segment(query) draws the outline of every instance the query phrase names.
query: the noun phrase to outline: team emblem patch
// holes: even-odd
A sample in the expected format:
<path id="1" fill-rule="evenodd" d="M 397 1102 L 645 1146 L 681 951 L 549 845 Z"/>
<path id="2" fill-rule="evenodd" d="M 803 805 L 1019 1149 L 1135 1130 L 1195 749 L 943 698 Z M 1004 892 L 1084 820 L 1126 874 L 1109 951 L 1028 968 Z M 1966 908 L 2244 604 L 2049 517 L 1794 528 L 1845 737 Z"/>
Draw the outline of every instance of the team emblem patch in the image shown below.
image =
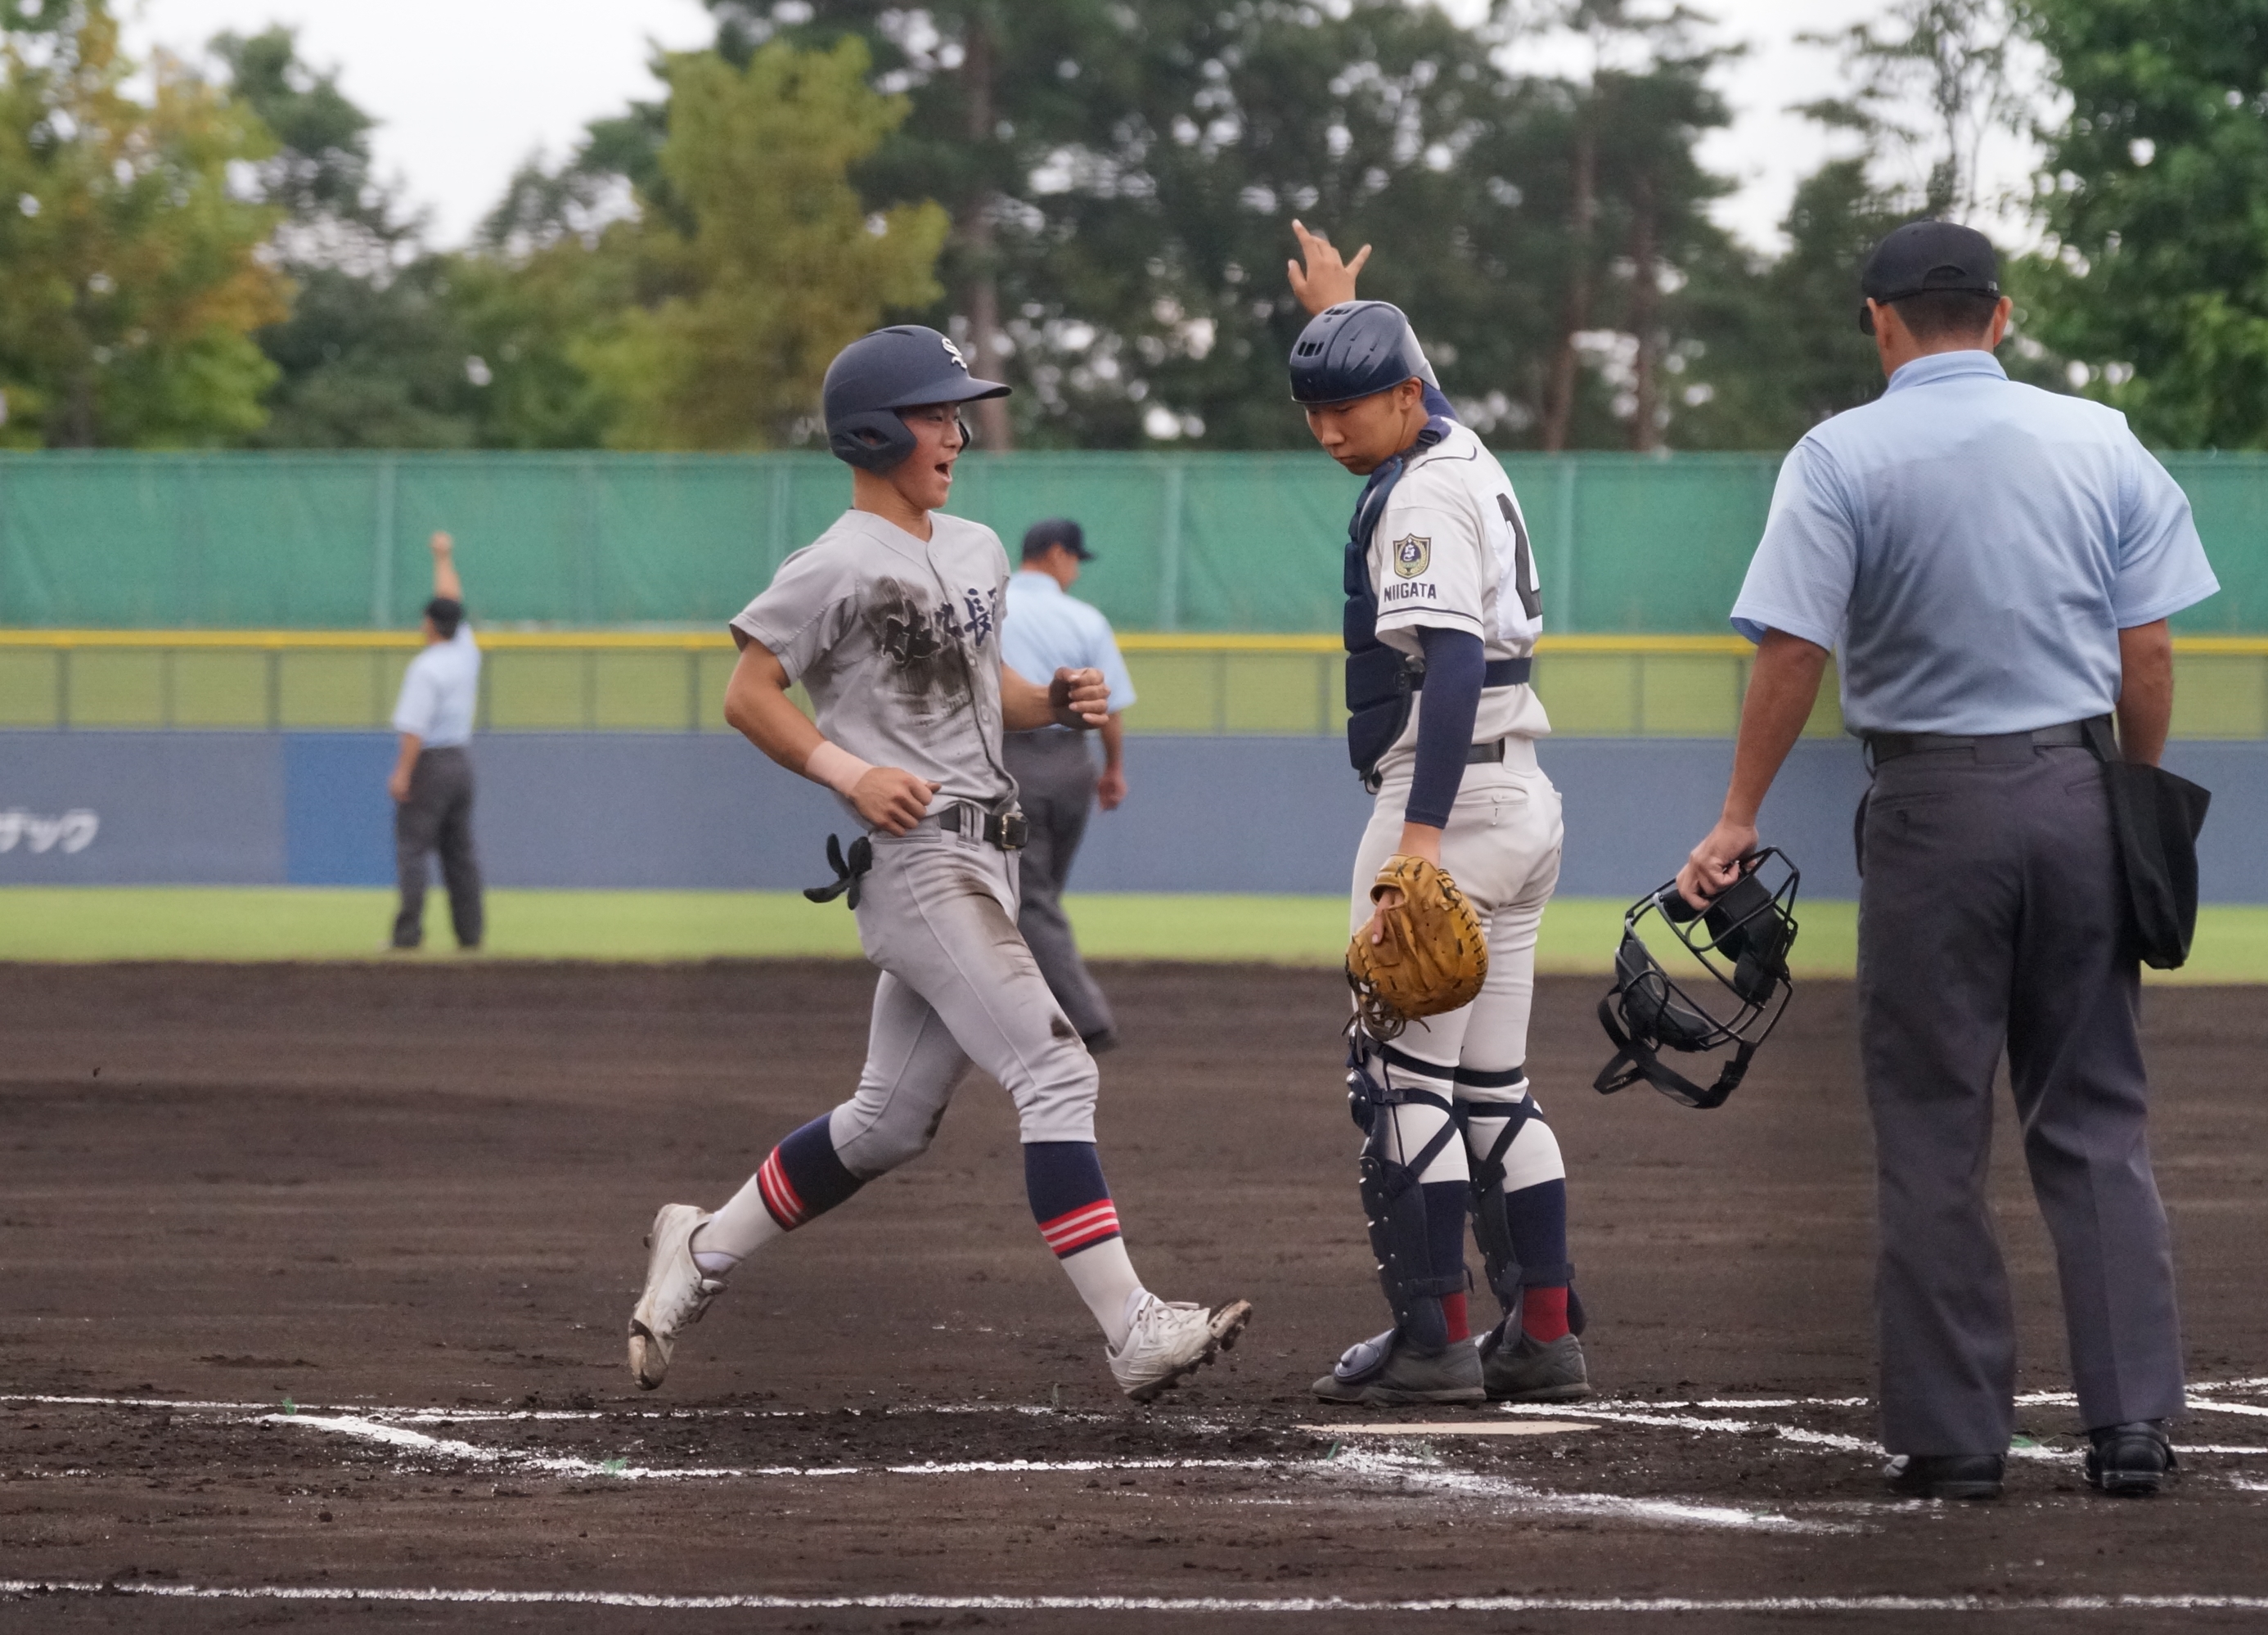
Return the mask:
<path id="1" fill-rule="evenodd" d="M 1403 578 L 1413 578 L 1423 575 L 1430 566 L 1430 538 L 1410 535 L 1395 541 L 1393 546 L 1394 571 L 1396 576 Z"/>
<path id="2" fill-rule="evenodd" d="M 967 372 L 967 365 L 963 355 L 955 343 L 949 338 L 940 336 L 945 352 L 951 357 L 954 365 L 960 368 L 963 372 Z"/>

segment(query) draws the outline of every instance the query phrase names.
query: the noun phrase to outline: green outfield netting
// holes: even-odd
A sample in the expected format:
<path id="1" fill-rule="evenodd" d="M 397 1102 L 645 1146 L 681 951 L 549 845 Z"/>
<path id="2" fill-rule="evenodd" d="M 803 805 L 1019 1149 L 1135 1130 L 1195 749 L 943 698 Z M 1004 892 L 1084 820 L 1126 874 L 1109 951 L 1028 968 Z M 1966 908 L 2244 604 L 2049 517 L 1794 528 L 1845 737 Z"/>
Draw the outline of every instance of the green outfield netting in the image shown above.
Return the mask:
<path id="1" fill-rule="evenodd" d="M 98 453 L 0 456 L 0 627 L 334 629 L 404 624 L 427 593 L 426 535 L 438 527 L 456 534 L 475 615 L 492 622 L 581 626 L 711 623 L 735 613 L 786 554 L 815 536 L 847 502 L 847 473 L 825 455 L 434 454 L 151 454 Z M 1333 630 L 1339 621 L 1339 549 L 1357 483 L 1318 454 L 1028 453 L 968 457 L 951 508 L 995 527 L 1010 543 L 1044 515 L 1078 518 L 1098 554 L 1080 590 L 1124 630 L 1280 632 Z M 1770 503 L 1776 455 L 1507 455 L 1535 539 L 1551 630 L 1610 633 L 1719 631 Z M 2225 592 L 2176 622 L 2186 632 L 2268 632 L 2268 458 L 2176 454 L 2167 462 L 2190 494 Z"/>

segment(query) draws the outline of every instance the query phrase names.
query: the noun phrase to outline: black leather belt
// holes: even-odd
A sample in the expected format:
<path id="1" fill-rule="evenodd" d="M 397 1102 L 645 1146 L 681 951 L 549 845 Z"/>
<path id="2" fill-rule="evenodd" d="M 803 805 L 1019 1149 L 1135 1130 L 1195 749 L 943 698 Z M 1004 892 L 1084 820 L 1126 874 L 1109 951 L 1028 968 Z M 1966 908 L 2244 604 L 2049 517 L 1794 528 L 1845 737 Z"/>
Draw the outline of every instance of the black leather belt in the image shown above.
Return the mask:
<path id="1" fill-rule="evenodd" d="M 1490 661 L 1484 666 L 1484 688 L 1489 689 L 1527 684 L 1532 674 L 1533 660 L 1531 657 Z M 1423 690 L 1424 671 L 1414 670 L 1410 673 L 1410 687 L 1412 691 Z"/>
<path id="2" fill-rule="evenodd" d="M 936 815 L 934 821 L 944 832 L 970 836 L 1007 852 L 1021 850 L 1027 843 L 1028 821 L 1020 809 L 995 814 L 971 804 L 955 802 Z"/>
<path id="3" fill-rule="evenodd" d="M 1499 740 L 1470 745 L 1465 762 L 1468 765 L 1488 763 L 1501 763 L 1506 758 L 1506 740 Z"/>
<path id="4" fill-rule="evenodd" d="M 1992 735 L 1962 735 L 1924 733 L 1867 733 L 1863 740 L 1875 764 L 1924 751 L 1965 750 L 1978 752 L 1978 759 L 2018 758 L 2034 749 L 2055 747 L 2080 747 L 2086 742 L 2084 722 L 2072 722 L 2022 733 Z"/>

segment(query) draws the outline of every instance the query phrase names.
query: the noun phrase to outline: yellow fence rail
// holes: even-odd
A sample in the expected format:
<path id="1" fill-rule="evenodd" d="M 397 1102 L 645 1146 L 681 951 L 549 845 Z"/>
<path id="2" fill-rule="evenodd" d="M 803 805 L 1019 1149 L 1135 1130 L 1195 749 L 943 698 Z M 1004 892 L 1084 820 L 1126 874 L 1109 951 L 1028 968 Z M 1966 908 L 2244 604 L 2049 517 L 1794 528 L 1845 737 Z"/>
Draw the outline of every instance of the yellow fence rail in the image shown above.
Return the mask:
<path id="1" fill-rule="evenodd" d="M 212 631 L 0 630 L 0 728 L 365 730 L 385 726 L 403 669 L 420 644 L 415 631 Z M 520 630 L 482 628 L 485 662 L 479 722 L 484 731 L 725 731 L 717 709 L 735 652 L 722 630 Z M 1140 698 L 1126 720 L 1136 733 L 1334 735 L 1343 721 L 1339 641 L 1333 636 L 1128 633 L 1119 637 Z M 1583 736 L 1727 737 L 1734 731 L 1752 651 L 1738 636 L 1729 635 L 1547 636 L 1539 647 L 1536 680 L 1558 733 Z M 2268 637 L 2177 637 L 2176 736 L 2239 740 L 2268 738 Z M 1830 684 L 1809 726 L 1816 735 L 1842 730 Z"/>

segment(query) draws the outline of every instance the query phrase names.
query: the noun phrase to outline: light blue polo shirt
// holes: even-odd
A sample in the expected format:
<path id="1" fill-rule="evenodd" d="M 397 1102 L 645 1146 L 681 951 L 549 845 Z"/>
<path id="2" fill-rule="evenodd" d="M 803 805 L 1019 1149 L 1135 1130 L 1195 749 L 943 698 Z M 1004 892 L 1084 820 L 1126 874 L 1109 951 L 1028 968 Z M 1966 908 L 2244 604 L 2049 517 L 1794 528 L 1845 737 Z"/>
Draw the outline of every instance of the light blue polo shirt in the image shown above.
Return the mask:
<path id="1" fill-rule="evenodd" d="M 412 660 L 404 675 L 391 724 L 397 733 L 417 735 L 425 749 L 460 748 L 468 744 L 476 712 L 481 655 L 468 622 L 460 622 L 452 639 L 428 644 Z"/>
<path id="2" fill-rule="evenodd" d="M 1115 714 L 1136 703 L 1135 689 L 1106 617 L 1097 608 L 1068 594 L 1050 575 L 1026 569 L 1010 575 L 1002 630 L 1002 653 L 1005 662 L 1029 681 L 1045 684 L 1059 668 L 1094 668 L 1101 673 L 1109 688 L 1108 711 Z"/>
<path id="3" fill-rule="evenodd" d="M 2012 382 L 1990 352 L 1973 350 L 1929 355 L 1897 369 L 1880 400 L 1824 421 L 1797 444 L 1782 466 L 1764 531 L 1732 613 L 1732 624 L 1753 642 L 1773 628 L 1838 652 L 1843 714 L 1849 730 L 1985 735 L 2020 732 L 2110 713 L 2122 678 L 2117 632 L 2169 616 L 2218 591 L 2182 490 L 2110 408 Z"/>

